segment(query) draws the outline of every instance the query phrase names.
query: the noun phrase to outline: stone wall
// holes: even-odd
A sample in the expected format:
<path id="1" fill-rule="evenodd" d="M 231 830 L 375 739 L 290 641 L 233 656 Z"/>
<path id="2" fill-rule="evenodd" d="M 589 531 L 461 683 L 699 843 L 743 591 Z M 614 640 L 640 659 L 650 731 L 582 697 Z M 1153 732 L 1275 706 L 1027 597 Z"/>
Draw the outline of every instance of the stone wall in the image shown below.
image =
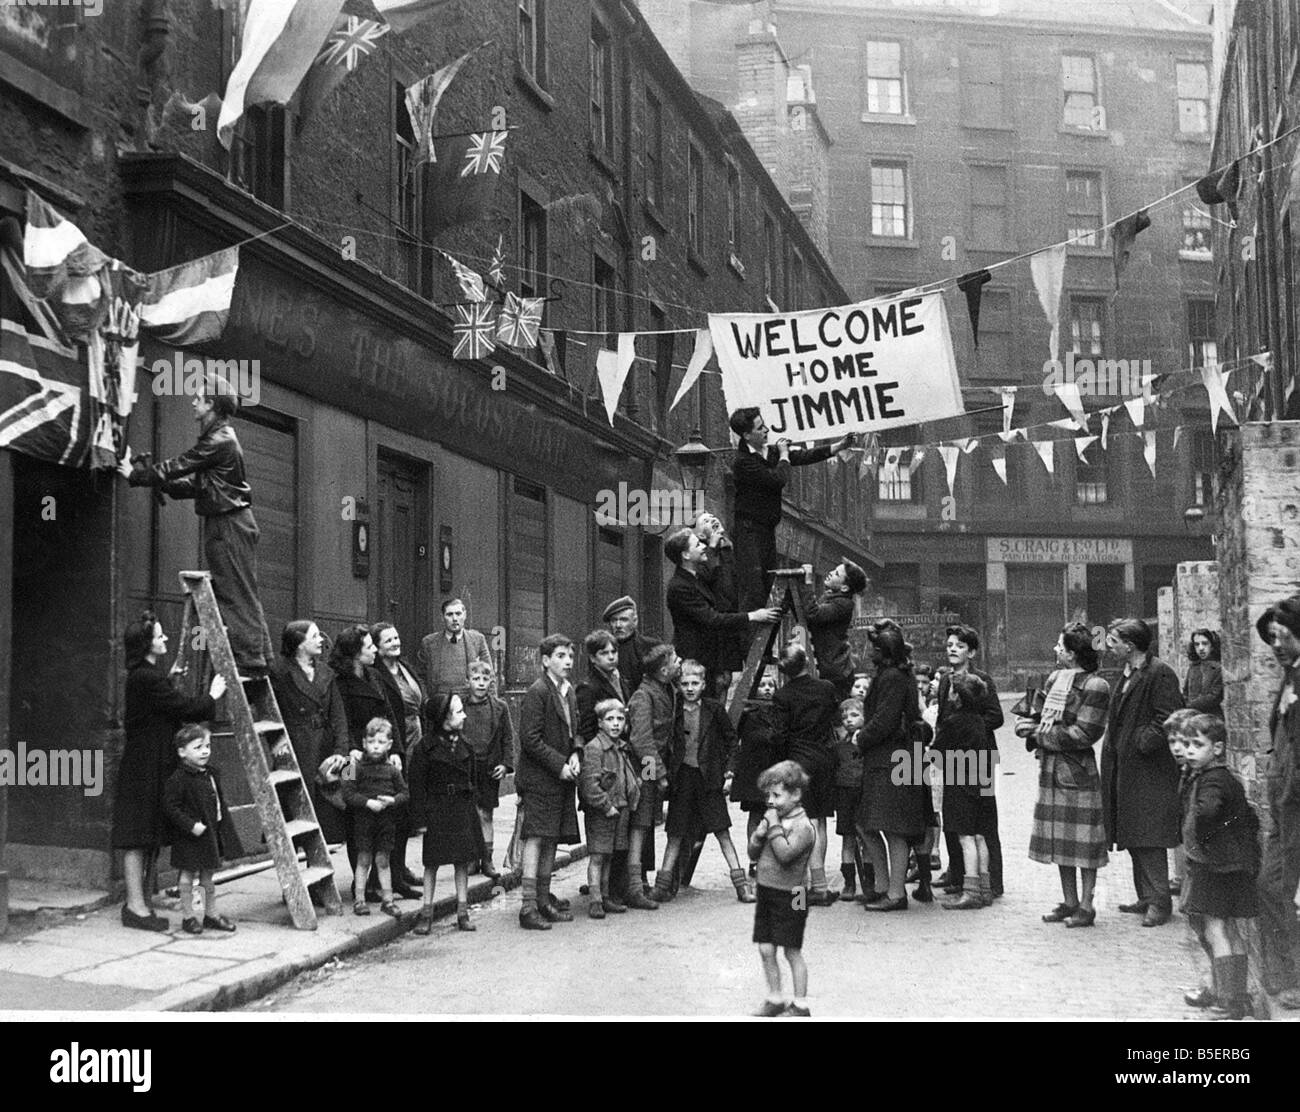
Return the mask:
<path id="1" fill-rule="evenodd" d="M 1181 680 L 1185 680 L 1190 663 L 1186 650 L 1193 631 L 1199 629 L 1219 630 L 1221 621 L 1219 594 L 1219 564 L 1214 561 L 1193 561 L 1177 564 L 1175 584 L 1171 593 L 1171 622 L 1167 635 L 1163 612 L 1161 616 L 1160 656 L 1175 669 Z"/>

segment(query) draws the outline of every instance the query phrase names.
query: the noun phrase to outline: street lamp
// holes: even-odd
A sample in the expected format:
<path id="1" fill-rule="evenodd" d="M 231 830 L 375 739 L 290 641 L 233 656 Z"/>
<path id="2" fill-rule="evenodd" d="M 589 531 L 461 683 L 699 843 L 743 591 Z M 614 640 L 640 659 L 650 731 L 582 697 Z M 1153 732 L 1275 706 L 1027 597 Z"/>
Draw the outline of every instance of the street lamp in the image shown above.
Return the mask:
<path id="1" fill-rule="evenodd" d="M 676 449 L 674 454 L 679 466 L 683 485 L 686 491 L 692 495 L 705 492 L 708 467 L 713 451 L 701 441 L 701 430 L 697 426 L 692 432 L 688 441 Z"/>
<path id="2" fill-rule="evenodd" d="M 1184 512 L 1184 516 L 1185 529 L 1190 532 L 1193 526 L 1200 524 L 1205 519 L 1205 510 L 1201 505 L 1195 504 L 1187 508 Z"/>

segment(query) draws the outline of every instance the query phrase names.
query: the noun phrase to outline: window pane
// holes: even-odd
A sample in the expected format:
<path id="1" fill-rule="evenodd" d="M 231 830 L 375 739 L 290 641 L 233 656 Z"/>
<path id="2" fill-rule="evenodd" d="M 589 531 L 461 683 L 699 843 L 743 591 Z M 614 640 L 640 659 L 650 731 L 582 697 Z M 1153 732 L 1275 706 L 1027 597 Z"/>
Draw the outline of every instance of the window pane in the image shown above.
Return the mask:
<path id="1" fill-rule="evenodd" d="M 872 210 L 872 235 L 906 238 L 908 234 L 907 219 L 906 166 L 876 163 L 871 166 Z"/>
<path id="2" fill-rule="evenodd" d="M 901 44 L 896 42 L 869 42 L 867 46 L 866 71 L 867 112 L 878 114 L 902 114 L 904 110 L 903 95 L 903 75 L 901 65 Z"/>
<path id="3" fill-rule="evenodd" d="M 1103 323 L 1104 305 L 1101 301 L 1088 299 L 1077 299 L 1071 302 L 1071 337 L 1073 351 L 1078 354 L 1090 355 L 1101 355 L 1103 346 Z"/>
<path id="4" fill-rule="evenodd" d="M 1100 175 L 1091 173 L 1066 173 L 1066 188 L 1067 238 L 1084 237 L 1076 246 L 1096 247 L 1100 244 L 1096 231 L 1101 227 L 1103 211 Z"/>
<path id="5" fill-rule="evenodd" d="M 1003 167 L 976 166 L 971 168 L 971 207 L 972 239 L 977 246 L 1003 246 L 1007 240 L 1006 171 Z"/>
<path id="6" fill-rule="evenodd" d="M 867 67 L 869 76 L 888 77 L 901 77 L 901 44 L 894 42 L 884 42 L 875 41 L 867 43 Z"/>

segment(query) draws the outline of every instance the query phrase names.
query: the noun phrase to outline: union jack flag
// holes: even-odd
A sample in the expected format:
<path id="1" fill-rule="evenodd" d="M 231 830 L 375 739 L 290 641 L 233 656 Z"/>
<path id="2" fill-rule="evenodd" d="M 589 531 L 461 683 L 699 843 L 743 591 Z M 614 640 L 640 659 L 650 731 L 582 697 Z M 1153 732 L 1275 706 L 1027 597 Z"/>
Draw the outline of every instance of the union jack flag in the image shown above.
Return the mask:
<path id="1" fill-rule="evenodd" d="M 494 337 L 496 326 L 493 304 L 483 303 L 456 304 L 457 319 L 453 327 L 454 348 L 452 357 L 458 360 L 483 358 L 495 349 Z"/>
<path id="2" fill-rule="evenodd" d="M 323 66 L 342 65 L 350 72 L 355 70 L 362 60 L 377 49 L 378 41 L 392 29 L 388 23 L 371 20 L 364 20 L 354 16 L 347 16 L 345 24 L 342 19 L 327 39 L 324 47 L 317 59 L 317 64 Z"/>
<path id="3" fill-rule="evenodd" d="M 538 335 L 541 322 L 544 302 L 544 298 L 522 298 L 508 292 L 498 320 L 497 338 L 508 346 L 524 350 L 530 350 L 538 345 Z"/>
<path id="4" fill-rule="evenodd" d="M 505 144 L 508 132 L 490 132 L 472 135 L 470 146 L 465 155 L 465 164 L 460 173 L 461 178 L 472 174 L 482 174 L 490 171 L 499 174 L 505 151 Z"/>
<path id="5" fill-rule="evenodd" d="M 505 281 L 504 268 L 504 257 L 503 234 L 499 234 L 498 243 L 495 249 L 488 271 L 489 278 L 498 287 L 504 286 Z"/>

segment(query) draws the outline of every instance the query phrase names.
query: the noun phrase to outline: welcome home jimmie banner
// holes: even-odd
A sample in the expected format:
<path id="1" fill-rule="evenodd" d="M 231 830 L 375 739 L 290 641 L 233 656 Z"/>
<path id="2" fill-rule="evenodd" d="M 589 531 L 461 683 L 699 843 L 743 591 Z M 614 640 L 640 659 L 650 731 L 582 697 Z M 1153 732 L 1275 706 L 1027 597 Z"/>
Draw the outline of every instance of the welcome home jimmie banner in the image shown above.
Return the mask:
<path id="1" fill-rule="evenodd" d="M 870 432 L 954 416 L 964 412 L 945 308 L 940 292 L 785 314 L 710 314 L 709 324 L 722 375 L 722 383 L 728 411 L 756 405 L 772 433 L 798 441 L 830 439 L 852 432 Z"/>

